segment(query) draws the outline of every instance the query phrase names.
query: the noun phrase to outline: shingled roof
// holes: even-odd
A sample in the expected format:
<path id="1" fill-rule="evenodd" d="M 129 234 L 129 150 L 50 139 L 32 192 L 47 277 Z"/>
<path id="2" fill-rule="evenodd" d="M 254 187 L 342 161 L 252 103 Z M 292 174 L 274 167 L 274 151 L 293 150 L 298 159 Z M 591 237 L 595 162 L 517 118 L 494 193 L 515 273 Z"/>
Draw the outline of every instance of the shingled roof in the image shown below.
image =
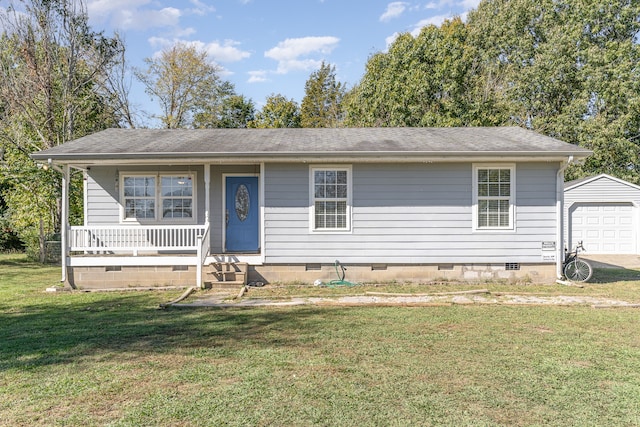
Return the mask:
<path id="1" fill-rule="evenodd" d="M 108 129 L 31 155 L 36 160 L 63 163 L 125 160 L 194 159 L 211 160 L 229 158 L 257 160 L 318 157 L 351 159 L 362 158 L 425 158 L 484 157 L 497 156 L 519 158 L 533 157 L 558 158 L 572 156 L 579 158 L 588 156 L 591 152 L 583 148 L 518 127 L 415 128 L 336 128 L 236 129 L 171 130 L 163 129 Z"/>

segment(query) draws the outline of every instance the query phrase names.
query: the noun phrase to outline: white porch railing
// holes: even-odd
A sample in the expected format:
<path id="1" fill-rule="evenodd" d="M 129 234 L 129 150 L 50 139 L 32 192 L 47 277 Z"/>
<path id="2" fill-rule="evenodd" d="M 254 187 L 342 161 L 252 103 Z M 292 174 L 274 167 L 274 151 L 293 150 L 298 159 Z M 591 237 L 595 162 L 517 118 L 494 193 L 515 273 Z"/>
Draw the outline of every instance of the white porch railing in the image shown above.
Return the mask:
<path id="1" fill-rule="evenodd" d="M 204 245 L 208 245 L 208 227 L 204 225 L 175 225 L 143 226 L 131 225 L 133 226 L 74 226 L 69 229 L 69 250 L 74 251 L 103 253 L 108 252 L 124 253 L 131 252 L 135 255 L 139 251 L 195 251 L 202 250 Z M 206 233 L 206 243 L 201 240 Z"/>

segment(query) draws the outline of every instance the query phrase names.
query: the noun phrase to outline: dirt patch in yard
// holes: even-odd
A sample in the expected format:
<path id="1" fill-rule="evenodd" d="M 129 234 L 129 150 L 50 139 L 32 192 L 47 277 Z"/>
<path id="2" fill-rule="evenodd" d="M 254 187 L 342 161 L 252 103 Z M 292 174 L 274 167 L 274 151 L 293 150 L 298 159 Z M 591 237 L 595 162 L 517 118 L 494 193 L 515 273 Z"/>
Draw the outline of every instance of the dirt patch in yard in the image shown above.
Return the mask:
<path id="1" fill-rule="evenodd" d="M 238 298 L 225 293 L 199 295 L 195 294 L 189 298 L 179 303 L 166 305 L 174 307 L 249 307 L 272 306 L 322 305 L 357 306 L 436 306 L 486 304 L 501 305 L 574 306 L 579 305 L 597 308 L 632 307 L 640 307 L 638 304 L 620 300 L 587 296 L 565 295 L 557 295 L 553 296 L 511 293 L 492 293 L 484 288 L 476 291 L 453 292 L 442 294 L 425 294 L 415 295 L 384 293 L 366 292 L 362 295 L 331 296 L 319 297 L 301 297 L 279 298 L 275 299 L 246 297 Z"/>

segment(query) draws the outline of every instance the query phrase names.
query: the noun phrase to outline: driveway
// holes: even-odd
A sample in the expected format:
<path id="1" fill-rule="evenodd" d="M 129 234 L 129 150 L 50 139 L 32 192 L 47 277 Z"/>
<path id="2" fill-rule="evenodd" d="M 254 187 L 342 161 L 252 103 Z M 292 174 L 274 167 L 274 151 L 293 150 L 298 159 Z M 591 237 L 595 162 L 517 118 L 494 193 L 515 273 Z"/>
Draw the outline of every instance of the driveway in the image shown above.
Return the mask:
<path id="1" fill-rule="evenodd" d="M 640 255 L 592 255 L 585 253 L 579 255 L 590 262 L 594 268 L 616 268 L 625 269 L 640 270 Z"/>

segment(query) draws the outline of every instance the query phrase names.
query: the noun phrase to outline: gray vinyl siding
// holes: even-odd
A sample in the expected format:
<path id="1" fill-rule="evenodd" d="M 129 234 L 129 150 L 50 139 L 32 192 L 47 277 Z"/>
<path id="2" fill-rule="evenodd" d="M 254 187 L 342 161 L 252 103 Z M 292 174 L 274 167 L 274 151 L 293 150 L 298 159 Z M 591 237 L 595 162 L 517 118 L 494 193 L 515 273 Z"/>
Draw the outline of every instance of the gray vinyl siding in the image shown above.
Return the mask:
<path id="1" fill-rule="evenodd" d="M 564 192 L 564 241 L 568 243 L 568 236 L 570 224 L 569 219 L 569 211 L 574 204 L 578 203 L 594 203 L 598 204 L 611 203 L 632 203 L 636 206 L 640 205 L 640 189 L 632 185 L 628 185 L 623 182 L 617 181 L 606 176 L 602 176 L 595 179 L 584 183 L 573 188 L 569 189 Z"/>
<path id="2" fill-rule="evenodd" d="M 345 263 L 470 263 L 541 262 L 541 249 L 542 241 L 556 241 L 556 185 L 555 178 L 558 165 L 546 163 L 522 163 L 516 165 L 515 231 L 473 231 L 472 216 L 472 163 L 467 163 L 414 164 L 352 164 L 353 183 L 352 192 L 352 225 L 350 233 L 323 233 L 310 231 L 309 200 L 309 164 L 267 164 L 265 168 L 265 254 L 267 263 L 331 263 L 337 259 Z"/>
<path id="3" fill-rule="evenodd" d="M 173 166 L 122 166 L 118 167 L 106 166 L 92 166 L 87 172 L 87 188 L 86 213 L 85 224 L 90 225 L 121 225 L 120 214 L 119 175 L 128 172 L 134 173 L 145 172 L 155 173 L 174 172 L 196 172 L 196 188 L 197 196 L 193 199 L 196 201 L 197 223 L 201 225 L 204 221 L 205 201 L 204 192 L 203 167 Z M 156 224 L 172 224 L 168 221 L 163 221 Z"/>
<path id="4" fill-rule="evenodd" d="M 87 173 L 87 177 L 86 184 L 87 188 L 86 213 L 85 223 L 88 225 L 117 225 L 120 221 L 120 213 L 119 208 L 118 193 L 116 189 L 116 169 L 111 167 L 92 167 Z"/>
<path id="5" fill-rule="evenodd" d="M 556 241 L 556 163 L 520 163 L 516 165 L 515 231 L 473 231 L 472 216 L 472 181 L 473 165 L 468 163 L 360 164 L 352 164 L 352 224 L 349 233 L 332 233 L 312 232 L 309 211 L 309 164 L 266 163 L 261 178 L 264 182 L 264 241 L 262 245 L 266 263 L 332 263 L 337 259 L 344 263 L 425 263 L 540 263 L 542 241 Z M 92 167 L 87 176 L 87 225 L 120 224 L 120 210 L 117 178 L 120 172 L 196 171 L 198 224 L 204 223 L 205 202 L 203 166 L 146 167 L 122 166 L 117 167 Z M 261 169 L 256 165 L 211 165 L 210 191 L 211 253 L 223 253 L 223 196 L 224 174 L 257 174 Z"/>

